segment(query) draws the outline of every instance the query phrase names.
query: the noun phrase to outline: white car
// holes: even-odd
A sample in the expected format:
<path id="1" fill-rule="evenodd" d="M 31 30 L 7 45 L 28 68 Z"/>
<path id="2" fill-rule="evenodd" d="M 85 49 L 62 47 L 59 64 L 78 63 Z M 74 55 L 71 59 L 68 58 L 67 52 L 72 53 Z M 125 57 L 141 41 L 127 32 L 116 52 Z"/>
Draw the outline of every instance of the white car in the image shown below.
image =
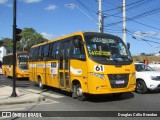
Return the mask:
<path id="1" fill-rule="evenodd" d="M 142 94 L 146 93 L 148 89 L 151 90 L 153 90 L 160 89 L 160 71 L 156 71 L 152 68 L 145 64 L 141 63 L 135 63 L 136 71 L 136 92 Z"/>

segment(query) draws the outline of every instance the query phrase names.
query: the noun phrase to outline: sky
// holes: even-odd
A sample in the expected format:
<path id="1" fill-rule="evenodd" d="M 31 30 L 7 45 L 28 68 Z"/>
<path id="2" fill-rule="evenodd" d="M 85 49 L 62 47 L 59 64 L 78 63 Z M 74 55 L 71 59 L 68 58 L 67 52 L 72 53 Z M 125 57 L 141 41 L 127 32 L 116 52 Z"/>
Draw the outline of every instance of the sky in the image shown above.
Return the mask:
<path id="1" fill-rule="evenodd" d="M 28 27 L 35 29 L 39 33 L 49 40 L 78 31 L 98 31 L 98 5 L 97 0 L 17 0 L 17 27 L 22 29 Z M 150 54 L 159 52 L 160 50 L 160 0 L 126 0 L 126 16 L 127 42 L 129 42 L 131 46 L 130 50 L 132 55 L 138 55 L 142 53 Z M 123 38 L 122 27 L 122 0 L 102 0 L 102 14 L 105 16 L 104 21 L 104 32 L 107 33 L 116 35 Z M 13 31 L 13 0 L 0 0 L 0 39 L 7 38 L 12 38 L 13 34 L 12 29 Z M 68 6 L 69 3 L 73 6 Z"/>

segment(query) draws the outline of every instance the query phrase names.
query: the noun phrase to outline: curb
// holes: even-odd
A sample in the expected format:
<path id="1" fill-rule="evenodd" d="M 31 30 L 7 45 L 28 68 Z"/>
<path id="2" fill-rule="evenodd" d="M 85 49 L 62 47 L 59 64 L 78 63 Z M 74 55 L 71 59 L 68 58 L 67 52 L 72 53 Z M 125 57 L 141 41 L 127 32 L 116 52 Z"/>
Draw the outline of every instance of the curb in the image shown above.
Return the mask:
<path id="1" fill-rule="evenodd" d="M 16 97 L 8 97 L 2 100 L 0 100 L 0 105 L 6 105 L 17 104 L 32 103 L 36 103 L 41 102 L 45 100 L 44 96 L 36 94 L 34 94 L 30 93 L 30 94 L 23 95 Z"/>

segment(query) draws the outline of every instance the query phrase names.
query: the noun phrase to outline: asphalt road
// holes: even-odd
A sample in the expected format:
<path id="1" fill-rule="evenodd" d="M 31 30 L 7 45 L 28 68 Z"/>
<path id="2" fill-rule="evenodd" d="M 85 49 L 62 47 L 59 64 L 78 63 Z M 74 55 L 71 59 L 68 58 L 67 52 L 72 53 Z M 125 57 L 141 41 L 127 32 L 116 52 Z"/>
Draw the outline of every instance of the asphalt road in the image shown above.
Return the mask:
<path id="1" fill-rule="evenodd" d="M 103 117 L 93 117 L 89 114 L 91 114 L 94 116 L 101 113 L 101 111 L 119 111 L 115 113 L 113 112 L 113 114 L 118 114 L 122 117 L 118 117 L 114 118 L 112 117 L 109 119 L 124 119 L 124 113 L 126 115 L 125 116 L 130 115 L 130 114 L 126 114 L 131 112 L 131 114 L 135 113 L 138 117 L 135 118 L 146 119 L 152 119 L 147 117 L 145 117 L 141 118 L 141 113 L 138 112 L 140 111 L 144 112 L 149 111 L 149 113 L 154 113 L 154 111 L 160 111 L 160 92 L 158 91 L 151 91 L 146 94 L 138 94 L 134 92 L 130 93 L 126 93 L 124 94 L 119 98 L 115 98 L 111 95 L 107 95 L 91 96 L 90 97 L 87 101 L 79 101 L 76 99 L 72 98 L 70 93 L 59 90 L 51 87 L 47 87 L 47 88 L 42 90 L 38 88 L 36 84 L 27 80 L 21 79 L 16 81 L 17 87 L 26 90 L 26 91 L 44 95 L 46 99 L 44 102 L 36 104 L 11 105 L 9 106 L 0 106 L 0 110 L 13 111 L 52 111 L 45 113 L 50 116 L 54 116 L 53 112 L 56 111 L 71 111 L 67 113 L 63 112 L 59 112 L 56 118 L 58 120 L 60 119 L 60 116 L 63 116 L 65 120 L 66 120 L 70 118 L 70 120 L 73 119 L 77 114 L 78 118 L 76 119 L 80 120 L 79 116 L 83 115 L 81 119 L 86 119 L 85 118 L 84 111 L 98 111 L 94 113 L 92 113 L 88 112 L 87 114 L 91 117 L 87 117 L 87 119 L 97 120 L 98 119 L 106 119 Z M 0 76 L 0 85 L 8 85 L 12 86 L 12 78 L 8 78 L 4 76 Z M 70 114 L 70 116 L 74 115 L 74 117 L 65 117 L 65 114 Z M 153 119 L 157 120 L 157 118 L 153 116 L 152 120 Z M 77 113 L 72 111 L 83 111 Z M 103 114 L 111 114 L 107 112 Z M 133 120 L 133 117 L 128 118 Z M 45 119 L 51 119 L 51 117 L 47 118 Z M 25 118 L 28 119 L 30 118 Z"/>

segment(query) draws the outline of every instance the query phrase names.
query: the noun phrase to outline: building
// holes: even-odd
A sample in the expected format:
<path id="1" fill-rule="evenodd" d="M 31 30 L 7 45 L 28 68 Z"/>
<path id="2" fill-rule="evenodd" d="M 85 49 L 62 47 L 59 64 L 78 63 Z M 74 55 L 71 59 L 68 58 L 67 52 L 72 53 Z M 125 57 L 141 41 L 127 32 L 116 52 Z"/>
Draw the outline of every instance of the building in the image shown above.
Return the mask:
<path id="1" fill-rule="evenodd" d="M 160 58 L 160 51 L 159 53 L 155 53 L 155 56 L 159 56 Z"/>
<path id="2" fill-rule="evenodd" d="M 8 54 L 12 53 L 12 49 L 7 47 L 1 46 L 0 49 L 0 61 L 4 62 L 3 61 L 3 55 L 4 57 L 7 53 Z"/>

